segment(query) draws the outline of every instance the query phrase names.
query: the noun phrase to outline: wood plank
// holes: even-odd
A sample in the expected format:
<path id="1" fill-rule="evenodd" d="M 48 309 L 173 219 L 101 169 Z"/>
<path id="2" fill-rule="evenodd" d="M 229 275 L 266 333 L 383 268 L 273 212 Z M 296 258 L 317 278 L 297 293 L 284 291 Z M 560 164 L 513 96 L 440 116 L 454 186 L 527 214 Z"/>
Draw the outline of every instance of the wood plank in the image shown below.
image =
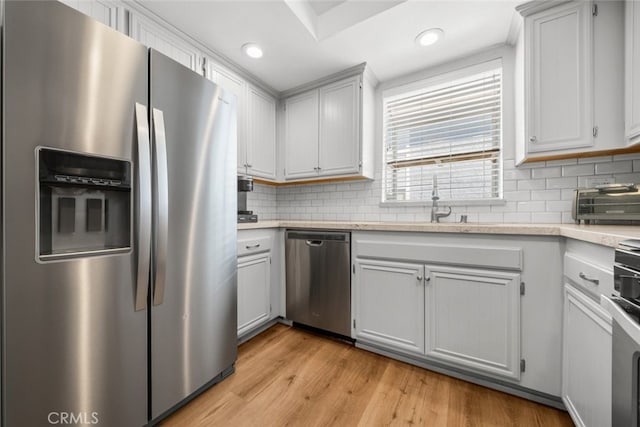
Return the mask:
<path id="1" fill-rule="evenodd" d="M 407 364 L 356 348 L 349 344 L 299 329 L 278 324 L 240 346 L 236 372 L 224 381 L 208 390 L 162 423 L 166 426 L 188 427 L 221 426 L 342 426 L 413 425 L 436 426 L 572 426 L 571 418 L 565 412 Z"/>

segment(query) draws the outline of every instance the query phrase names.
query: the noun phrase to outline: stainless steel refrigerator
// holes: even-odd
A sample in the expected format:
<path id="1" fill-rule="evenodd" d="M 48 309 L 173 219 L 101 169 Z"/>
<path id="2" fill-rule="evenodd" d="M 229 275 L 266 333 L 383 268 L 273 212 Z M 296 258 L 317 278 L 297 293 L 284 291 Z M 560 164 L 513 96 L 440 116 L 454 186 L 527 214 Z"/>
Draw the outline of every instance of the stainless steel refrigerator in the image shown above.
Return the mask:
<path id="1" fill-rule="evenodd" d="M 204 388 L 231 373 L 236 359 L 236 100 L 219 87 L 164 56 L 59 3 L 48 1 L 7 1 L 4 6 L 2 37 L 2 416 L 4 426 L 31 426 L 57 424 L 94 424 L 106 426 L 139 426 L 157 420 Z"/>

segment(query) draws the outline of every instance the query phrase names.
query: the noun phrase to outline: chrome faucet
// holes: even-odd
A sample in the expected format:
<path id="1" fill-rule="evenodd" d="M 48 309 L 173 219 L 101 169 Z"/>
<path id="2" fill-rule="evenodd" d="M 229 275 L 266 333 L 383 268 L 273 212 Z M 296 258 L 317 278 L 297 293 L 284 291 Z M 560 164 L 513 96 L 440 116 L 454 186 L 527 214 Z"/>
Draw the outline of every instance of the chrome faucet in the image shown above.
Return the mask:
<path id="1" fill-rule="evenodd" d="M 439 198 L 438 191 L 437 179 L 437 175 L 433 174 L 432 198 L 431 221 L 431 223 L 439 223 L 439 219 L 444 217 L 448 217 L 452 212 L 451 207 L 447 207 L 448 212 L 442 212 L 438 210 L 438 202 Z"/>

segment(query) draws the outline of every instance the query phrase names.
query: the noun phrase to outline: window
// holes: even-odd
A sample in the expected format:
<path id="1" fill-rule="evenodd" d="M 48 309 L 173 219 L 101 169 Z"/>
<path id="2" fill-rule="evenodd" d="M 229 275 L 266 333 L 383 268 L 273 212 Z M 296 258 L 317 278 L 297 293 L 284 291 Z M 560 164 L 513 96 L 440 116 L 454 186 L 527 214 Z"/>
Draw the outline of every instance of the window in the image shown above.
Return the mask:
<path id="1" fill-rule="evenodd" d="M 437 177 L 438 191 L 441 200 L 456 201 L 493 200 L 501 198 L 502 82 L 502 61 L 496 60 L 401 87 L 385 91 L 383 95 L 384 149 L 383 202 L 420 202 L 431 201 L 434 177 Z"/>

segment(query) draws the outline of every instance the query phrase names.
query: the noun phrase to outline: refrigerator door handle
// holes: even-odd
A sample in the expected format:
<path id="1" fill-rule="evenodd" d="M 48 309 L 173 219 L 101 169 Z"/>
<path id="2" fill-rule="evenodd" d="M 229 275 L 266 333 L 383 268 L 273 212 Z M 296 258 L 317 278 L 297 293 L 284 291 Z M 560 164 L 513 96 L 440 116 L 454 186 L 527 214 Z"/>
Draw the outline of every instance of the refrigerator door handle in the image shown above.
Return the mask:
<path id="1" fill-rule="evenodd" d="M 151 166 L 148 119 L 147 107 L 136 102 L 135 107 L 137 133 L 138 183 L 138 194 L 137 241 L 137 276 L 135 296 L 135 311 L 146 310 L 149 281 L 149 273 L 151 250 L 151 216 L 152 212 L 151 191 Z"/>
<path id="2" fill-rule="evenodd" d="M 167 157 L 165 129 L 163 111 L 153 108 L 153 115 L 154 143 L 154 154 L 156 178 L 154 185 L 156 206 L 155 213 L 155 266 L 153 300 L 153 305 L 159 305 L 163 303 L 164 297 L 166 274 L 167 239 L 168 233 L 168 178 Z"/>

